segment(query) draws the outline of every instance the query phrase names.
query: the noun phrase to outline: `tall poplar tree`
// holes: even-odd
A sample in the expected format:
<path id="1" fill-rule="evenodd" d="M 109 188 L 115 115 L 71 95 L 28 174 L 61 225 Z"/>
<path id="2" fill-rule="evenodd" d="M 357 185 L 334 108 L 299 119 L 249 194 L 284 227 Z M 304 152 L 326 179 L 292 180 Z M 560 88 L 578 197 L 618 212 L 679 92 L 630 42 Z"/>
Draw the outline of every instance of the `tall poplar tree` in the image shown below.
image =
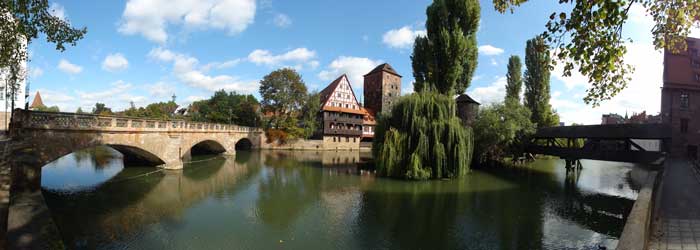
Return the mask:
<path id="1" fill-rule="evenodd" d="M 539 127 L 545 127 L 551 125 L 552 114 L 551 107 L 549 103 L 550 99 L 550 52 L 542 36 L 538 36 L 527 41 L 526 46 L 526 54 L 525 58 L 526 70 L 524 75 L 525 91 L 524 105 L 532 112 L 531 121 Z"/>
<path id="2" fill-rule="evenodd" d="M 480 8 L 478 0 L 435 0 L 427 9 L 427 36 L 416 38 L 412 60 L 413 72 L 416 82 L 414 86 L 416 93 L 400 99 L 393 107 L 389 115 L 380 115 L 374 140 L 373 152 L 379 174 L 403 179 L 427 179 L 450 178 L 462 176 L 468 172 L 472 157 L 473 147 L 472 129 L 463 125 L 461 121 L 456 115 L 456 105 L 453 95 L 457 93 L 463 93 L 469 85 L 476 65 L 477 54 L 476 35 L 479 19 Z"/>
<path id="3" fill-rule="evenodd" d="M 506 78 L 507 76 L 506 95 L 506 100 L 514 100 L 519 103 L 520 101 L 520 94 L 522 86 L 522 66 L 521 62 L 520 57 L 516 55 L 512 55 L 509 59 L 507 67 L 507 73 Z"/>
<path id="4" fill-rule="evenodd" d="M 412 59 L 413 74 L 416 81 L 414 88 L 417 92 L 425 90 L 437 91 L 442 94 L 464 93 L 469 86 L 477 64 L 478 49 L 476 41 L 476 35 L 480 18 L 480 6 L 477 0 L 435 0 L 426 10 L 428 18 L 426 22 L 427 37 L 416 37 Z"/>

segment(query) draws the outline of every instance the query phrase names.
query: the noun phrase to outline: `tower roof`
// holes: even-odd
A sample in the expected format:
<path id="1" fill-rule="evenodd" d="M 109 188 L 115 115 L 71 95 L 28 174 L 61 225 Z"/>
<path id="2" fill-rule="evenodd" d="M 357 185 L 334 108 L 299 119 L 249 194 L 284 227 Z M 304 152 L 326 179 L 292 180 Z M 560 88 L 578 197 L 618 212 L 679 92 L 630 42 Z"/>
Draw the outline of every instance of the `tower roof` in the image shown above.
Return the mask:
<path id="1" fill-rule="evenodd" d="M 37 91 L 30 107 L 30 108 L 35 109 L 33 108 L 45 107 L 45 106 L 42 100 L 40 93 Z"/>
<path id="2" fill-rule="evenodd" d="M 455 101 L 459 103 L 459 102 L 474 103 L 478 105 L 480 105 L 481 104 L 474 100 L 469 96 L 465 93 L 464 94 L 460 94 L 456 99 Z"/>
<path id="3" fill-rule="evenodd" d="M 387 63 L 382 63 L 384 64 L 379 65 L 376 67 L 371 71 L 364 76 L 366 76 L 383 71 L 384 72 L 390 73 L 400 77 L 403 77 L 397 73 L 392 66 Z"/>

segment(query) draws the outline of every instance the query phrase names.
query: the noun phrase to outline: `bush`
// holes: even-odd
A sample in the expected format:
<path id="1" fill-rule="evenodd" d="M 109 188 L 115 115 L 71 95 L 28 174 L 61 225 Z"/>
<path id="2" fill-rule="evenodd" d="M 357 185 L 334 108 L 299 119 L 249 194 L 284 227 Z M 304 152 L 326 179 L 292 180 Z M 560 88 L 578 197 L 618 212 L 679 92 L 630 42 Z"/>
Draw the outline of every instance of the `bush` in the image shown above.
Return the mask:
<path id="1" fill-rule="evenodd" d="M 266 131 L 267 143 L 279 142 L 278 143 L 282 144 L 286 143 L 288 138 L 288 134 L 285 131 L 276 129 L 269 129 Z"/>

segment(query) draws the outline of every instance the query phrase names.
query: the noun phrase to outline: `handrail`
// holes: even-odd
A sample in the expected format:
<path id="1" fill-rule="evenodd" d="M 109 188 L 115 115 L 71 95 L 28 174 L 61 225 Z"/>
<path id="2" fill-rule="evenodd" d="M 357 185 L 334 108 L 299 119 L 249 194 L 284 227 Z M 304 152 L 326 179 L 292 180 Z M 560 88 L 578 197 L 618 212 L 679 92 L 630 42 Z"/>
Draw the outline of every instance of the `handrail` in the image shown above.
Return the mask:
<path id="1" fill-rule="evenodd" d="M 15 110 L 16 114 L 15 120 L 17 128 L 61 129 L 90 130 L 114 130 L 137 131 L 216 131 L 239 132 L 262 132 L 259 128 L 228 124 L 196 122 L 181 120 L 163 120 L 148 118 L 143 118 L 120 116 L 70 113 L 60 112 L 45 112 L 37 111 Z"/>

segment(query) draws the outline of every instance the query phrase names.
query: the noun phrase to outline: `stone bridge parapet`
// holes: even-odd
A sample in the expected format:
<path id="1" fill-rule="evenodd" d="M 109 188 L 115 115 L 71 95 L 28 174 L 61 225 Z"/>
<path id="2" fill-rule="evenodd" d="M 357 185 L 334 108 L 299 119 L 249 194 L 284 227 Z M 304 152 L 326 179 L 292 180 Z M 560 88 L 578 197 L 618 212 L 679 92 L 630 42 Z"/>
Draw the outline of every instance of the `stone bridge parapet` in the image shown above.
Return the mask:
<path id="1" fill-rule="evenodd" d="M 181 168 L 184 160 L 188 160 L 194 147 L 198 146 L 210 151 L 218 153 L 234 154 L 238 143 L 242 141 L 250 148 L 258 148 L 262 141 L 263 133 L 261 129 L 253 127 L 240 126 L 233 124 L 224 124 L 193 122 L 181 120 L 163 120 L 143 118 L 66 113 L 29 111 L 18 109 L 13 112 L 13 116 L 10 126 L 10 135 L 13 141 L 27 146 L 21 155 L 33 154 L 29 158 L 36 162 L 30 165 L 44 165 L 62 156 L 81 149 L 102 145 L 113 147 L 124 155 L 124 160 L 142 163 L 150 163 L 166 168 Z"/>

